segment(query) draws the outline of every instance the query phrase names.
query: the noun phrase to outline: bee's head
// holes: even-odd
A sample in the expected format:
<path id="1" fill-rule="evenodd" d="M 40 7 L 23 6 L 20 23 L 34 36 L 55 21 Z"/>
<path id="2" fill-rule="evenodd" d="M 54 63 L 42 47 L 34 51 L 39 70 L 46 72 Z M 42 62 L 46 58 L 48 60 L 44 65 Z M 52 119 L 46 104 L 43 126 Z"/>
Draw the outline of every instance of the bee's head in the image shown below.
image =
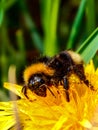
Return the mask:
<path id="1" fill-rule="evenodd" d="M 45 75 L 40 73 L 41 74 L 36 74 L 32 75 L 28 81 L 28 84 L 27 85 L 30 90 L 33 91 L 39 96 L 45 97 L 46 95 L 46 88 L 49 81 L 49 77 Z"/>
<path id="2" fill-rule="evenodd" d="M 26 68 L 28 69 L 25 69 L 24 73 L 23 77 L 24 76 L 25 85 L 32 91 L 38 95 L 41 96 L 45 97 L 46 95 L 46 88 L 50 81 L 51 77 L 54 73 L 54 70 L 53 70 L 46 65 L 47 64 L 41 63 L 35 63 L 37 64 L 33 64 L 30 66 Z"/>

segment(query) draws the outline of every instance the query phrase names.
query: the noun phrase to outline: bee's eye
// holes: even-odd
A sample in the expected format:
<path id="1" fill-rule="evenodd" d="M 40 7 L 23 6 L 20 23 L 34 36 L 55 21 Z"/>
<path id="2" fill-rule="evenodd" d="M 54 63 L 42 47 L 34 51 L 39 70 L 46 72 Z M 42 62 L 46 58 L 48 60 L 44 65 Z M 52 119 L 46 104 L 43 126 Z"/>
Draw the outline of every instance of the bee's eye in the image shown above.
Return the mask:
<path id="1" fill-rule="evenodd" d="M 29 80 L 29 84 L 28 82 L 29 87 L 36 87 L 36 88 L 45 83 L 45 82 L 42 76 L 40 75 L 33 75 Z"/>

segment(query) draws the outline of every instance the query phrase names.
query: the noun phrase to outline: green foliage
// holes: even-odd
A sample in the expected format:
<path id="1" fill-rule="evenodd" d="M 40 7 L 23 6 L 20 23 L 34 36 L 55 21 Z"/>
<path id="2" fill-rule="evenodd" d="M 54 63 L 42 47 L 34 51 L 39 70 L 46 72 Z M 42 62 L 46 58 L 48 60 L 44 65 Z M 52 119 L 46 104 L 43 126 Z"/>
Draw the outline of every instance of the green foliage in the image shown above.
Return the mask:
<path id="1" fill-rule="evenodd" d="M 2 25 L 4 14 L 4 0 L 1 0 L 0 5 L 0 27 Z"/>
<path id="2" fill-rule="evenodd" d="M 96 53 L 98 49 L 98 28 L 96 28 L 94 32 L 87 38 L 88 39 L 84 41 L 84 42 L 77 51 L 79 53 L 80 53 L 83 58 L 85 62 L 85 63 L 89 63 L 89 61 L 93 58 Z"/>
<path id="3" fill-rule="evenodd" d="M 58 49 L 57 42 L 57 34 L 56 36 L 57 32 L 56 34 L 57 30 L 57 25 L 58 17 L 58 13 L 60 2 L 60 0 L 53 0 L 55 1 L 51 0 L 46 0 L 48 1 L 43 0 L 44 10 L 43 8 L 42 14 L 43 18 L 42 16 L 43 22 L 43 26 L 45 35 L 44 40 L 44 54 L 51 56 L 52 56 L 56 53 Z"/>
<path id="4" fill-rule="evenodd" d="M 86 5 L 86 1 L 88 0 L 81 0 L 81 1 L 77 14 L 73 23 L 73 24 L 69 38 L 67 45 L 67 49 L 73 48 L 73 47 L 75 44 L 75 40 L 80 29 L 80 25 L 82 20 L 85 9 Z"/>

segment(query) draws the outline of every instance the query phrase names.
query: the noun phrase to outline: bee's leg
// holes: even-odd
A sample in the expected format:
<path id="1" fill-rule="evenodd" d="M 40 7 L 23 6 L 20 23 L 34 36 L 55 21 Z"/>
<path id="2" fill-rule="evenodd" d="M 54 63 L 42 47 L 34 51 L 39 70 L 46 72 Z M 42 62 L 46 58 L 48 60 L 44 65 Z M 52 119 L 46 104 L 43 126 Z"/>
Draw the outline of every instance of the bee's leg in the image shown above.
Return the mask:
<path id="1" fill-rule="evenodd" d="M 68 89 L 69 89 L 69 83 L 66 75 L 65 77 L 64 75 L 63 79 L 63 83 L 66 95 L 66 98 L 68 102 L 70 101 Z"/>
<path id="2" fill-rule="evenodd" d="M 47 87 L 47 88 L 55 98 L 56 98 L 56 97 L 49 87 Z"/>
<path id="3" fill-rule="evenodd" d="M 28 98 L 27 93 L 27 86 L 25 84 L 22 89 L 23 94 Z"/>
<path id="4" fill-rule="evenodd" d="M 79 78 L 81 80 L 85 83 L 87 87 L 90 87 L 90 89 L 94 90 L 94 89 L 90 82 L 88 81 L 90 80 L 87 80 L 85 75 L 83 65 L 81 63 L 80 65 L 76 65 L 74 68 L 74 72 Z"/>
<path id="5" fill-rule="evenodd" d="M 39 87 L 42 88 L 43 88 L 43 86 L 48 89 L 52 95 L 56 98 L 56 97 L 52 91 L 48 86 L 49 85 L 43 84 Z M 46 89 L 43 91 L 43 94 L 46 98 Z"/>

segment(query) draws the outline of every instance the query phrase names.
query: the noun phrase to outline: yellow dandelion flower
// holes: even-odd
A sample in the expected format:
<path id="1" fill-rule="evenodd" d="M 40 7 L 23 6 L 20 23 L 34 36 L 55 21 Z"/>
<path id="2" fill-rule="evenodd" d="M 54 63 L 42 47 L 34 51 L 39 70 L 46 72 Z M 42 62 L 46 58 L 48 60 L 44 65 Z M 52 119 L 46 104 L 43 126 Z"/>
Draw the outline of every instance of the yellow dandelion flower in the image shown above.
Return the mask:
<path id="1" fill-rule="evenodd" d="M 20 97 L 20 98 L 14 101 L 4 102 L 0 102 L 0 129 L 3 130 L 9 130 L 7 129 L 14 130 L 21 130 L 19 129 L 26 130 L 31 130 L 29 129 L 37 130 L 41 129 L 42 130 L 89 130 L 97 130 L 98 128 L 98 77 L 98 69 L 95 71 L 92 60 L 85 68 L 86 77 L 94 87 L 96 91 L 94 91 L 89 88 L 82 82 L 73 74 L 70 78 L 69 81 L 70 85 L 69 94 L 70 98 L 70 102 L 67 102 L 66 99 L 64 90 L 62 86 L 60 86 L 57 88 L 53 86 L 52 85 L 51 89 L 55 96 L 54 97 L 48 89 L 47 91 L 47 95 L 46 97 L 42 97 L 38 96 L 30 91 L 31 90 L 27 90 L 27 93 L 29 97 L 28 100 L 21 91 L 22 87 L 18 85 L 7 83 L 4 84 L 4 87 L 10 90 Z"/>

